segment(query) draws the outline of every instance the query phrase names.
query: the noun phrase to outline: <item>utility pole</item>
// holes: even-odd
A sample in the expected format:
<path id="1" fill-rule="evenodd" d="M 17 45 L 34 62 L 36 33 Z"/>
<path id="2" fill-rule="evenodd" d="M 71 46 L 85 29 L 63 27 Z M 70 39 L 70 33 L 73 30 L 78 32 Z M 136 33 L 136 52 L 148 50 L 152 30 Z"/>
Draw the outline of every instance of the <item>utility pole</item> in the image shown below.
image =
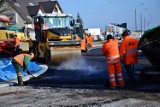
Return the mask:
<path id="1" fill-rule="evenodd" d="M 144 33 L 145 31 L 145 16 L 144 18 Z"/>
<path id="2" fill-rule="evenodd" d="M 136 13 L 137 15 L 136 10 L 135 8 L 135 10 L 135 31 L 137 31 L 137 18 Z"/>
<path id="3" fill-rule="evenodd" d="M 137 28 L 137 10 L 136 10 L 138 7 L 142 6 L 144 3 L 141 3 L 135 8 L 135 31 L 137 31 L 138 28 Z M 142 31 L 142 25 L 141 25 L 141 31 Z M 140 16 L 140 20 L 143 20 L 141 19 L 141 16 Z M 141 23 L 143 23 L 141 22 Z M 140 15 L 141 15 L 141 14 Z"/>

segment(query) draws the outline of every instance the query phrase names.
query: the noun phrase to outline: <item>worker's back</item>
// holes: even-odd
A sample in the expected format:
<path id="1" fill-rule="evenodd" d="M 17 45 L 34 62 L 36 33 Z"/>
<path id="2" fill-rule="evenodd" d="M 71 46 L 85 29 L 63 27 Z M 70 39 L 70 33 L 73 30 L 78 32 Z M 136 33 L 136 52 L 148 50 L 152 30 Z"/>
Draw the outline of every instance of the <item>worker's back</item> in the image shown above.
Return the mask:
<path id="1" fill-rule="evenodd" d="M 138 62 L 138 54 L 137 50 L 138 46 L 138 40 L 134 38 L 129 37 L 131 36 L 126 36 L 122 42 L 120 46 L 120 52 L 121 56 L 122 54 L 126 54 L 124 56 L 124 63 L 127 64 L 133 64 Z"/>
<path id="2" fill-rule="evenodd" d="M 109 39 L 108 41 L 104 43 L 102 50 L 102 53 L 105 54 L 108 61 L 111 60 L 109 61 L 119 58 L 119 54 L 118 45 L 118 40 L 116 39 Z M 117 56 L 115 57 L 110 57 L 112 56 Z"/>

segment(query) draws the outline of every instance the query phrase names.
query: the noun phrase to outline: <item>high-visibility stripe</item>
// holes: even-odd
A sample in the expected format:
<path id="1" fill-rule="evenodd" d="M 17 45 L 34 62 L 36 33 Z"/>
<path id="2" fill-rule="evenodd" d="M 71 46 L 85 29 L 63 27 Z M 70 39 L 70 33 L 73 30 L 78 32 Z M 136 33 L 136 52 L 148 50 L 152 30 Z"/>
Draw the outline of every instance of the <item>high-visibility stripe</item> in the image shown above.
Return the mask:
<path id="1" fill-rule="evenodd" d="M 133 48 L 126 50 L 126 54 L 132 54 L 137 52 L 137 48 Z"/>
<path id="2" fill-rule="evenodd" d="M 23 56 L 22 55 L 18 55 L 17 57 L 21 62 L 23 60 Z"/>
<path id="3" fill-rule="evenodd" d="M 114 82 L 115 80 L 115 78 L 111 78 L 113 79 L 109 79 L 109 81 Z"/>
<path id="4" fill-rule="evenodd" d="M 23 65 L 23 58 L 22 54 L 20 55 L 17 56 L 17 57 L 22 65 Z"/>
<path id="5" fill-rule="evenodd" d="M 118 56 L 120 55 L 115 55 L 113 56 L 107 56 L 107 59 L 116 58 L 120 57 Z"/>
<path id="6" fill-rule="evenodd" d="M 23 67 L 23 63 L 24 57 L 25 54 L 21 54 L 14 57 L 14 58 L 18 64 L 20 64 L 21 67 Z"/>
<path id="7" fill-rule="evenodd" d="M 119 81 L 123 80 L 123 78 L 118 78 L 118 82 Z"/>
<path id="8" fill-rule="evenodd" d="M 109 74 L 109 77 L 115 77 L 115 74 Z"/>
<path id="9" fill-rule="evenodd" d="M 122 73 L 118 73 L 120 74 L 117 74 L 117 76 L 122 76 Z"/>
<path id="10" fill-rule="evenodd" d="M 112 61 L 108 61 L 106 62 L 110 64 L 119 62 L 121 60 L 114 60 Z"/>

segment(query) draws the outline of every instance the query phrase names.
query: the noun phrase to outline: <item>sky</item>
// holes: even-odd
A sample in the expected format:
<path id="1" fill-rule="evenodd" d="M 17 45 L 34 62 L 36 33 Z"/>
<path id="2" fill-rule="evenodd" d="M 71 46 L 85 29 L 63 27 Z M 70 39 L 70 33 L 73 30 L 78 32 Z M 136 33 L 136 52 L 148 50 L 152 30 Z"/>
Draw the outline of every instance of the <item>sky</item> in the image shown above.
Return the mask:
<path id="1" fill-rule="evenodd" d="M 84 28 L 101 28 L 104 32 L 106 26 L 111 23 L 119 24 L 123 23 L 127 23 L 128 27 L 129 30 L 133 31 L 136 29 L 135 24 L 135 19 L 137 20 L 137 29 L 141 30 L 141 24 L 143 28 L 147 29 L 150 27 L 160 25 L 160 0 L 57 0 L 62 8 L 64 12 L 64 13 L 68 13 L 72 14 L 75 19 L 77 19 L 77 14 L 79 13 L 84 23 Z M 140 13 L 142 16 L 142 25 L 140 19 L 140 17 Z M 137 17 L 135 18 L 135 9 L 136 11 L 136 15 Z M 145 21 L 145 25 L 144 23 Z"/>

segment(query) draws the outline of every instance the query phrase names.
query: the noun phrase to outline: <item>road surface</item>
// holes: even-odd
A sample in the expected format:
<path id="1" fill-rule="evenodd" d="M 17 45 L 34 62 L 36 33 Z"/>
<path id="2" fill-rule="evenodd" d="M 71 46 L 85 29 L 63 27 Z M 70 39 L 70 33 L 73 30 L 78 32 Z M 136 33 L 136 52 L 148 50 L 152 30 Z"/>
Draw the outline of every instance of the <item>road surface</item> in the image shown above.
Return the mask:
<path id="1" fill-rule="evenodd" d="M 48 71 L 45 74 L 38 78 L 32 79 L 31 81 L 27 82 L 28 86 L 14 86 L 2 88 L 0 90 L 0 107 L 59 107 L 63 107 L 67 106 L 68 107 L 73 106 L 77 107 L 81 106 L 83 107 L 90 106 L 117 107 L 122 107 L 126 106 L 133 107 L 160 107 L 160 84 L 159 86 L 160 81 L 149 78 L 148 80 L 140 79 L 139 75 L 135 75 L 137 84 L 135 87 L 131 88 L 112 90 L 109 89 L 109 85 L 108 78 L 106 62 L 105 57 L 101 53 L 101 47 L 97 47 L 90 51 L 86 53 L 82 53 L 82 57 L 73 59 L 58 66 L 50 66 Z M 142 53 L 139 53 L 139 62 L 135 66 L 136 73 L 146 66 L 150 66 L 150 64 L 146 58 L 144 57 Z M 124 76 L 126 84 L 128 79 L 126 71 L 123 69 Z"/>

